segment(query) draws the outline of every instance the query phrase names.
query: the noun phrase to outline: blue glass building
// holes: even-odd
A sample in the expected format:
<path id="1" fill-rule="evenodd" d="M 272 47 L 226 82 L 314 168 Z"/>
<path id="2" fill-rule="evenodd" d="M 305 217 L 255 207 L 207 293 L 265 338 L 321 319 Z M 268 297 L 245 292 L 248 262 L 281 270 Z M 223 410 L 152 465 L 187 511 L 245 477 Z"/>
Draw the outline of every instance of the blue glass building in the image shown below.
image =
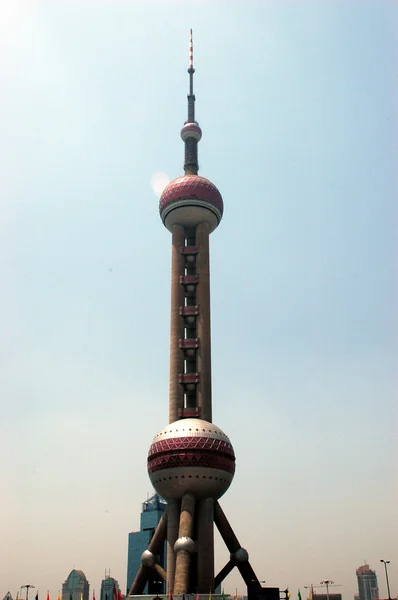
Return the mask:
<path id="1" fill-rule="evenodd" d="M 101 585 L 100 600 L 118 600 L 119 596 L 119 586 L 118 581 L 109 575 L 105 575 L 105 578 L 102 580 Z"/>
<path id="2" fill-rule="evenodd" d="M 379 593 L 377 577 L 376 572 L 370 568 L 368 564 L 366 564 L 359 567 L 356 571 L 357 578 L 358 582 L 359 600 L 379 600 Z"/>
<path id="3" fill-rule="evenodd" d="M 131 532 L 128 537 L 127 581 L 127 594 L 141 565 L 141 555 L 148 547 L 158 524 L 165 510 L 167 503 L 159 494 L 155 493 L 152 497 L 145 501 L 142 505 L 142 510 L 140 520 L 140 531 L 136 532 Z M 158 594 L 165 593 L 165 584 L 160 581 L 159 575 L 153 570 L 150 578 L 144 590 L 144 594 Z M 165 569 L 166 546 L 165 542 L 160 558 L 159 564 Z"/>

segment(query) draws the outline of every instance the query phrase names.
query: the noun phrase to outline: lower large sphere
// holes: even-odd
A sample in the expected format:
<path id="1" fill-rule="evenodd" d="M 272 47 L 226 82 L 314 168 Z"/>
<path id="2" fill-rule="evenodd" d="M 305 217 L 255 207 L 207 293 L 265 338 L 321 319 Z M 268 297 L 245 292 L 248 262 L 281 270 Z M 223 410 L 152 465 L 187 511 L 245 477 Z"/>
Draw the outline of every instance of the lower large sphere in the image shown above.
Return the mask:
<path id="1" fill-rule="evenodd" d="M 235 457 L 233 448 L 228 437 L 220 428 L 213 424 L 197 418 L 188 418 L 171 423 L 158 434 L 154 438 L 148 454 L 148 471 L 151 482 L 156 491 L 165 499 L 180 498 L 186 493 L 191 493 L 197 497 L 210 497 L 217 499 L 223 495 L 232 481 L 235 469 Z"/>

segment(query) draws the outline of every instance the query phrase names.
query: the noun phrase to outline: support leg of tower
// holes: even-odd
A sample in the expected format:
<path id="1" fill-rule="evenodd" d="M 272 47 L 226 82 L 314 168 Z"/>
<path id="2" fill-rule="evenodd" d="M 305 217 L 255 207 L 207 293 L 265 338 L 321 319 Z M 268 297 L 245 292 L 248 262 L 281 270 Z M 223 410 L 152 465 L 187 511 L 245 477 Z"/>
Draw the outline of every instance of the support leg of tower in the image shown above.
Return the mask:
<path id="1" fill-rule="evenodd" d="M 154 570 L 156 571 L 157 575 L 161 577 L 164 582 L 168 581 L 167 580 L 167 573 L 165 569 L 160 565 L 156 563 L 155 563 L 153 567 Z"/>
<path id="2" fill-rule="evenodd" d="M 175 564 L 176 560 L 174 548 L 174 545 L 178 537 L 180 506 L 180 501 L 175 499 L 169 499 L 167 506 L 168 513 L 167 528 L 167 593 L 174 592 Z"/>
<path id="3" fill-rule="evenodd" d="M 150 567 L 145 567 L 141 565 L 129 590 L 128 595 L 142 595 L 146 585 L 150 577 L 150 571 L 151 571 Z"/>
<path id="4" fill-rule="evenodd" d="M 198 318 L 198 336 L 200 339 L 200 348 L 198 352 L 198 370 L 200 373 L 200 380 L 198 388 L 198 404 L 201 408 L 201 418 L 209 422 L 212 421 L 211 377 L 211 349 L 210 338 L 211 334 L 210 327 L 210 272 L 209 249 L 209 222 L 204 222 L 197 225 L 196 236 L 196 243 L 199 249 L 197 260 L 197 271 L 200 275 L 199 283 L 197 287 L 197 302 L 200 307 L 200 312 Z"/>
<path id="5" fill-rule="evenodd" d="M 170 333 L 170 379 L 169 402 L 169 423 L 175 422 L 178 418 L 178 410 L 183 409 L 184 401 L 184 392 L 182 387 L 178 381 L 178 374 L 184 372 L 184 359 L 183 354 L 179 348 L 179 339 L 184 337 L 184 324 L 179 312 L 180 307 L 184 305 L 184 291 L 180 281 L 180 276 L 184 275 L 184 258 L 180 251 L 185 242 L 185 231 L 183 227 L 179 225 L 174 225 L 172 233 L 172 258 L 171 281 L 171 310 Z"/>
<path id="6" fill-rule="evenodd" d="M 261 585 L 256 575 L 249 562 L 247 551 L 242 548 L 217 500 L 214 506 L 214 519 L 217 527 L 231 555 L 231 560 L 238 568 L 247 586 L 262 588 Z"/>
<path id="7" fill-rule="evenodd" d="M 189 592 L 190 569 L 191 561 L 191 554 L 194 549 L 194 543 L 192 539 L 194 521 L 195 499 L 191 494 L 185 494 L 182 500 L 181 509 L 179 531 L 179 537 L 176 543 L 176 560 L 175 577 L 174 594 L 181 594 Z"/>
<path id="8" fill-rule="evenodd" d="M 214 580 L 214 588 L 216 589 L 229 574 L 233 569 L 235 565 L 232 560 L 229 560 L 228 562 L 221 570 L 217 575 Z"/>
<path id="9" fill-rule="evenodd" d="M 147 550 L 148 556 L 148 564 L 140 567 L 133 582 L 128 595 L 135 595 L 142 594 L 146 584 L 150 576 L 151 567 L 155 567 L 156 555 L 160 554 L 166 535 L 168 518 L 169 507 L 167 506 L 158 524 L 154 534 Z M 151 559 L 151 554 L 152 556 L 152 562 Z"/>
<path id="10" fill-rule="evenodd" d="M 199 500 L 197 507 L 197 515 L 196 519 L 197 525 L 197 542 L 198 546 L 197 567 L 197 588 L 200 593 L 207 593 L 211 590 L 214 591 L 213 587 L 214 583 L 214 500 L 210 498 Z"/>

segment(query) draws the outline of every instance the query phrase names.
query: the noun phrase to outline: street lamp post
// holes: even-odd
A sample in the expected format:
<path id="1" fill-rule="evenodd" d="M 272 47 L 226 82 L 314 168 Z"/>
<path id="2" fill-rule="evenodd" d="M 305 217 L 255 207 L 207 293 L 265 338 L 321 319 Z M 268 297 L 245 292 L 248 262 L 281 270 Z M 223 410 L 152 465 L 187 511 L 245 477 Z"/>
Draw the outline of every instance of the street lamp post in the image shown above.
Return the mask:
<path id="1" fill-rule="evenodd" d="M 391 600 L 390 590 L 389 583 L 387 566 L 390 562 L 390 560 L 388 560 L 380 559 L 380 562 L 384 563 L 386 579 L 388 595 L 388 600 Z"/>
<path id="2" fill-rule="evenodd" d="M 329 600 L 329 585 L 333 585 L 334 583 L 334 581 L 329 580 L 325 580 L 320 582 L 321 585 L 325 585 L 326 586 L 326 590 L 327 600 Z"/>
<path id="3" fill-rule="evenodd" d="M 21 585 L 21 590 L 25 588 L 26 588 L 26 599 L 24 600 L 28 600 L 29 593 L 29 589 L 34 588 L 35 588 L 35 586 L 31 584 Z"/>

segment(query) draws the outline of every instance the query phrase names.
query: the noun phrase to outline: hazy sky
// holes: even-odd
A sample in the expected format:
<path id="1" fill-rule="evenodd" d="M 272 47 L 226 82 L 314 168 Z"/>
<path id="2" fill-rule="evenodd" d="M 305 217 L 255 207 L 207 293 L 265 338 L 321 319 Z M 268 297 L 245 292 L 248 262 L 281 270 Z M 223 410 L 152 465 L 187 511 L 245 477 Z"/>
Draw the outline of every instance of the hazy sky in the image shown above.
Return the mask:
<path id="1" fill-rule="evenodd" d="M 53 599 L 74 565 L 84 572 L 98 595 L 105 568 L 126 588 L 127 533 L 138 528 L 141 503 L 152 491 L 146 471 L 146 456 L 152 438 L 167 422 L 171 234 L 161 224 L 152 179 L 157 172 L 173 178 L 182 173 L 183 145 L 178 134 L 186 116 L 188 30 L 194 28 L 197 114 L 204 135 L 199 147 L 200 172 L 218 185 L 225 202 L 224 222 L 212 236 L 212 332 L 214 420 L 230 437 L 237 455 L 237 473 L 222 505 L 259 578 L 271 585 L 290 586 L 295 600 L 297 588 L 329 578 L 340 584 L 345 600 L 356 592 L 355 568 L 366 560 L 377 570 L 382 598 L 387 596 L 381 558 L 390 559 L 391 595 L 398 595 L 397 286 L 397 89 L 398 5 L 387 0 L 235 1 L 2 0 L 0 23 L 1 212 L 0 293 L 2 332 L 0 371 L 1 410 L 0 596 L 32 582 L 43 600 L 48 588 Z M 244 591 L 243 582 L 236 571 L 226 581 L 225 592 Z M 225 546 L 217 541 L 217 569 L 229 559 Z"/>

